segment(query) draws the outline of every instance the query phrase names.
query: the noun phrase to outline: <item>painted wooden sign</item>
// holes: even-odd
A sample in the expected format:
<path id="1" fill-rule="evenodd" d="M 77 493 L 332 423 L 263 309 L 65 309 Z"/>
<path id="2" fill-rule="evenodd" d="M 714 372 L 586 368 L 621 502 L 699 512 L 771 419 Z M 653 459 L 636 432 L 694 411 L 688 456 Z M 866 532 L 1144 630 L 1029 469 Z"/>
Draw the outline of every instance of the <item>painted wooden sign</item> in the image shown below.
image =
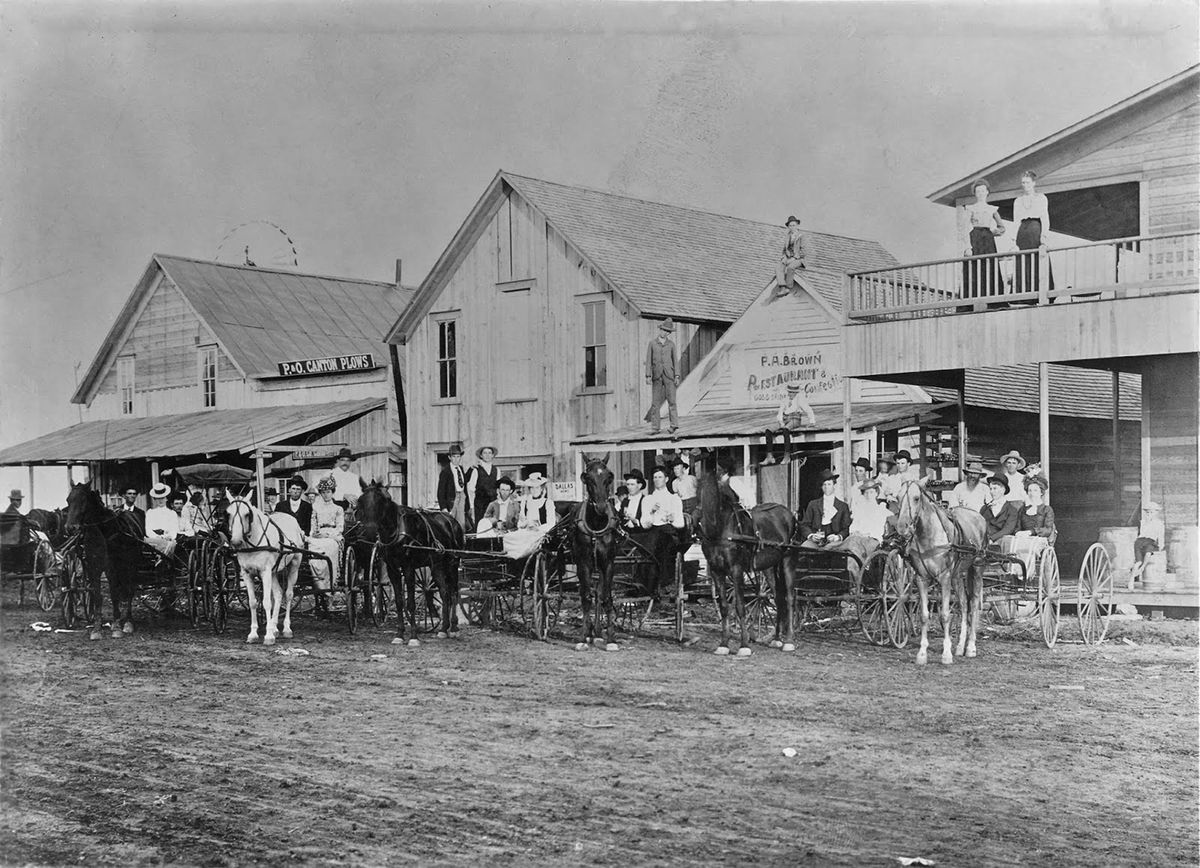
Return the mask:
<path id="1" fill-rule="evenodd" d="M 279 376 L 284 377 L 297 377 L 349 373 L 370 370 L 378 367 L 371 353 L 282 362 L 278 363 Z"/>
<path id="2" fill-rule="evenodd" d="M 731 350 L 730 365 L 732 401 L 736 406 L 757 407 L 778 407 L 786 397 L 788 384 L 796 383 L 801 387 L 800 394 L 811 403 L 840 403 L 842 399 L 843 370 L 840 347 L 825 345 L 819 347 L 789 346 L 767 348 L 748 346 Z"/>

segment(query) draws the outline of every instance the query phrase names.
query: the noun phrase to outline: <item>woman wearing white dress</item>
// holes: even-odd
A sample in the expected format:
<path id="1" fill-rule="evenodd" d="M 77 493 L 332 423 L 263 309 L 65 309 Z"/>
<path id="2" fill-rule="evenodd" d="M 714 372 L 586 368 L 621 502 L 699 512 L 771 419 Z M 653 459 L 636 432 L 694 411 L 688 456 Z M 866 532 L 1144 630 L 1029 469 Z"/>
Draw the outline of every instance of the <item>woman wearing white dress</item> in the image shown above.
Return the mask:
<path id="1" fill-rule="evenodd" d="M 547 491 L 547 479 L 537 471 L 519 483 L 526 491 L 521 506 L 517 530 L 510 532 L 503 537 L 505 555 L 512 558 L 523 558 L 535 551 L 541 540 L 555 524 L 557 519 L 554 504 Z"/>
<path id="2" fill-rule="evenodd" d="M 318 590 L 325 591 L 330 589 L 330 563 L 337 570 L 340 560 L 340 549 L 343 538 L 344 524 L 344 509 L 333 500 L 337 485 L 332 477 L 325 477 L 317 483 L 319 498 L 313 505 L 312 516 L 308 544 L 309 551 L 329 557 L 329 564 L 321 558 L 311 558 L 309 563 L 314 585 Z"/>
<path id="3" fill-rule="evenodd" d="M 1022 194 L 1013 201 L 1013 221 L 1017 226 L 1016 245 L 1018 249 L 1032 251 L 1016 258 L 1014 292 L 1038 292 L 1040 284 L 1040 253 L 1047 249 L 1045 239 L 1050 227 L 1050 222 L 1047 196 L 1036 192 L 1036 173 L 1028 170 L 1021 175 Z M 1053 275 L 1047 258 L 1048 273 L 1047 278 L 1049 292 L 1054 290 Z"/>

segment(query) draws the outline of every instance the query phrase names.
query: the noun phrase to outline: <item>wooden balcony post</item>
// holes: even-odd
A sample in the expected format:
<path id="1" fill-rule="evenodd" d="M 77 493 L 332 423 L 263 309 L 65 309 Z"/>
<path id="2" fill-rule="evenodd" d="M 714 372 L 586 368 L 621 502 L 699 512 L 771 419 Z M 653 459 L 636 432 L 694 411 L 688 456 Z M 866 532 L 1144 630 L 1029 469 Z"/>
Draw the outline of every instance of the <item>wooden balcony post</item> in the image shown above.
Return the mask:
<path id="1" fill-rule="evenodd" d="M 1039 378 L 1039 441 L 1040 461 L 1042 466 L 1043 474 L 1048 481 L 1050 477 L 1050 444 L 1049 421 L 1049 382 L 1048 363 L 1040 362 L 1038 366 Z M 1048 489 L 1045 493 L 1046 502 L 1050 503 L 1050 493 Z"/>
<path id="2" fill-rule="evenodd" d="M 1050 266 L 1048 250 L 1040 247 L 1037 253 L 1038 261 L 1038 304 L 1043 306 L 1049 303 L 1049 282 Z"/>

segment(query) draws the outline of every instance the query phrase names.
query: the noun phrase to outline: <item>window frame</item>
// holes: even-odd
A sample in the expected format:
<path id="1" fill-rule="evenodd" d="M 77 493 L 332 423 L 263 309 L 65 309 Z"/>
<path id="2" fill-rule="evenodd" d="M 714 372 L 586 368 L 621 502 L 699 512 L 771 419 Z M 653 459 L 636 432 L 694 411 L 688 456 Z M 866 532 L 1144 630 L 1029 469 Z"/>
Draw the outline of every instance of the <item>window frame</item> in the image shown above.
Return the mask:
<path id="1" fill-rule="evenodd" d="M 120 410 L 120 415 L 134 415 L 136 390 L 136 356 L 132 355 L 118 356 L 116 363 L 117 383 L 117 391 Z"/>
<path id="2" fill-rule="evenodd" d="M 197 365 L 202 409 L 215 409 L 217 405 L 217 387 L 219 368 L 219 358 L 218 349 L 215 344 L 201 346 L 197 348 Z M 210 354 L 212 359 L 211 370 L 212 374 L 211 379 L 206 377 L 207 369 L 206 361 Z M 208 387 L 211 382 L 211 391 Z M 209 400 L 211 392 L 211 404 Z"/>
<path id="3" fill-rule="evenodd" d="M 579 299 L 583 309 L 581 324 L 583 332 L 580 343 L 583 351 L 583 368 L 580 391 L 581 394 L 604 394 L 612 391 L 609 375 L 608 336 L 609 329 L 608 318 L 608 300 L 604 297 L 585 297 Z M 587 384 L 587 354 L 589 349 L 593 349 L 602 346 L 604 358 L 603 366 L 604 382 Z M 593 320 L 593 328 L 598 321 L 603 331 L 603 342 L 589 344 L 588 325 L 588 311 L 599 307 L 599 317 Z M 592 339 L 596 337 L 593 332 Z"/>
<path id="4" fill-rule="evenodd" d="M 432 391 L 431 402 L 436 405 L 450 405 L 462 403 L 460 352 L 462 335 L 461 330 L 462 319 L 460 310 L 431 315 L 430 321 L 432 326 L 430 331 L 432 366 L 431 387 Z M 443 328 L 447 323 L 453 326 L 454 356 L 442 357 Z M 453 364 L 453 394 L 445 396 L 441 394 L 443 364 Z"/>

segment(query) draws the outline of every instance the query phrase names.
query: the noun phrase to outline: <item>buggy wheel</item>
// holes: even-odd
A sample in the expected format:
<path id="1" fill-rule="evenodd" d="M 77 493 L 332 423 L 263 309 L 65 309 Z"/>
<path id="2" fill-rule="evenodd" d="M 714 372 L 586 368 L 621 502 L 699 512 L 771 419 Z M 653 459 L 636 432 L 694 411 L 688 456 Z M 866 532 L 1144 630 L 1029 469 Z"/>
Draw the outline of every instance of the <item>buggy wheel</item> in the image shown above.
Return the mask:
<path id="1" fill-rule="evenodd" d="M 881 596 L 890 642 L 897 648 L 904 648 L 914 633 L 913 613 L 913 599 L 914 583 L 911 570 L 898 552 L 889 552 L 886 559 L 881 587 Z"/>
<path id="2" fill-rule="evenodd" d="M 435 631 L 441 623 L 441 607 L 442 603 L 439 589 L 432 576 L 432 570 L 428 567 L 422 567 L 412 572 L 415 588 L 416 622 L 418 631 L 427 633 Z"/>
<path id="3" fill-rule="evenodd" d="M 884 552 L 877 552 L 872 554 L 863 566 L 860 580 L 855 587 L 856 603 L 860 627 L 865 637 L 873 644 L 881 646 L 889 644 L 890 640 L 884 602 L 880 592 L 880 588 L 888 554 Z"/>
<path id="4" fill-rule="evenodd" d="M 225 549 L 217 549 L 208 560 L 208 567 L 205 588 L 206 600 L 205 607 L 209 615 L 210 625 L 215 635 L 225 632 L 231 597 L 237 600 L 236 587 L 236 580 L 240 573 L 235 556 Z"/>
<path id="5" fill-rule="evenodd" d="M 1097 644 L 1105 639 L 1111 616 L 1113 578 L 1108 554 L 1103 545 L 1096 543 L 1087 550 L 1080 570 L 1077 601 L 1079 622 L 1084 643 Z"/>
<path id="6" fill-rule="evenodd" d="M 756 584 L 748 589 L 745 599 L 747 620 L 751 634 L 751 641 L 757 641 L 773 632 L 778 618 L 777 604 L 773 597 L 773 589 L 770 577 L 764 572 L 754 572 Z M 795 610 L 792 618 L 796 617 Z"/>
<path id="7" fill-rule="evenodd" d="M 204 584 L 203 552 L 201 546 L 197 546 L 188 554 L 187 575 L 188 608 L 191 625 L 197 627 L 205 613 Z"/>
<path id="8" fill-rule="evenodd" d="M 84 598 L 86 579 L 82 560 L 76 551 L 71 551 L 65 555 L 61 573 L 62 589 L 60 605 L 64 625 L 66 629 L 72 629 L 88 616 Z"/>
<path id="9" fill-rule="evenodd" d="M 35 588 L 37 602 L 41 611 L 48 612 L 55 608 L 56 597 L 60 579 L 60 572 L 56 562 L 56 557 L 52 547 L 44 540 L 39 540 L 34 556 L 33 567 L 35 578 Z"/>
<path id="10" fill-rule="evenodd" d="M 378 627 L 383 626 L 387 621 L 394 591 L 388 572 L 383 553 L 382 547 L 377 545 L 373 548 L 369 572 L 369 591 L 371 598 L 369 609 L 373 624 Z"/>
<path id="11" fill-rule="evenodd" d="M 348 627 L 352 635 L 356 632 L 358 620 L 358 600 L 365 590 L 360 584 L 361 578 L 358 574 L 357 559 L 353 544 L 348 543 L 343 553 L 341 565 L 341 575 L 345 592 Z"/>
<path id="12" fill-rule="evenodd" d="M 1061 597 L 1061 579 L 1057 556 L 1054 549 L 1048 546 L 1043 551 L 1039 559 L 1039 577 L 1037 603 L 1039 620 L 1044 642 L 1049 649 L 1056 644 L 1059 630 Z"/>

